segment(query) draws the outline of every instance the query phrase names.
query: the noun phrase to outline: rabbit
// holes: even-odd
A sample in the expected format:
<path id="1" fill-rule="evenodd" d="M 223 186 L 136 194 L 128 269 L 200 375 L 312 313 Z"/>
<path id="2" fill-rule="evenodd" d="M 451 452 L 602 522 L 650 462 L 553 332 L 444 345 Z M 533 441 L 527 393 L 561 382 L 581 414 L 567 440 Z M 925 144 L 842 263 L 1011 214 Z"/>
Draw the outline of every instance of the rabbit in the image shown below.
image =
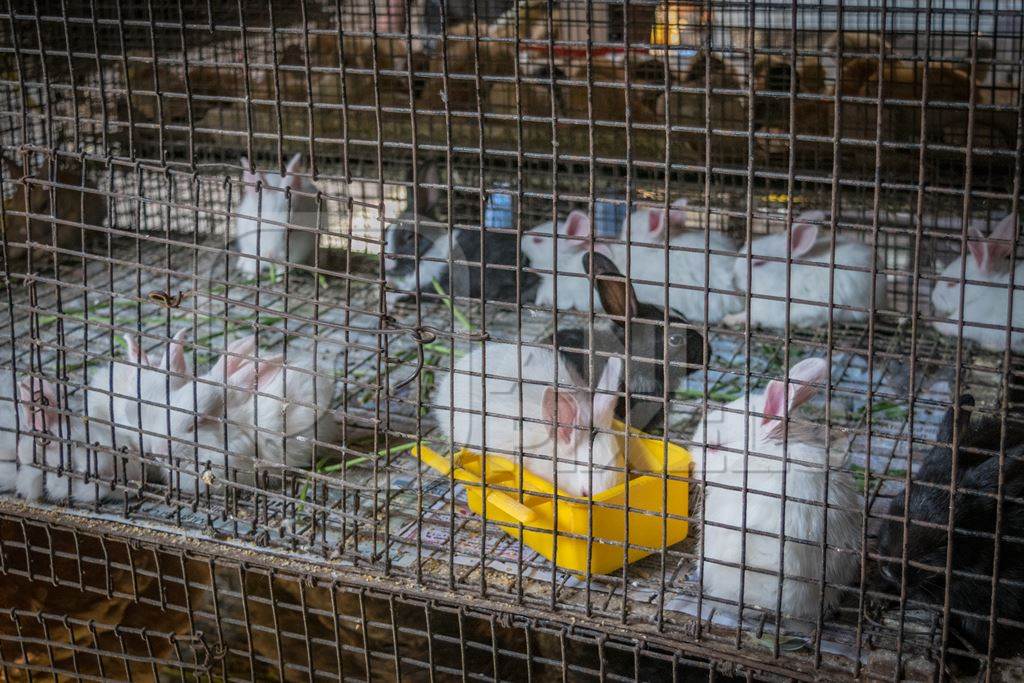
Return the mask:
<path id="1" fill-rule="evenodd" d="M 951 644 L 961 648 L 959 636 L 981 653 L 988 653 L 990 619 L 988 615 L 992 597 L 992 579 L 996 551 L 995 534 L 999 502 L 996 497 L 1002 472 L 1002 501 L 999 555 L 998 618 L 1024 622 L 1024 566 L 1019 562 L 1024 528 L 1024 435 L 1018 430 L 1005 437 L 1005 462 L 999 464 L 1000 436 L 996 418 L 972 419 L 973 396 L 963 395 L 958 416 L 952 408 L 947 411 L 933 446 L 912 478 L 909 492 L 904 490 L 893 497 L 879 532 L 879 573 L 886 592 L 899 594 L 905 581 L 907 601 L 926 605 L 943 612 L 946 592 L 949 588 Z M 995 656 L 1011 656 L 1020 650 L 1024 629 L 1000 623 L 995 632 L 994 649 Z M 954 486 L 952 576 L 948 583 L 945 569 L 949 545 L 950 485 Z M 957 427 L 958 452 L 954 482 L 952 479 L 952 442 L 954 423 Z M 904 533 L 907 561 L 903 562 Z"/>
<path id="2" fill-rule="evenodd" d="M 25 426 L 18 418 L 19 410 L 17 406 L 17 398 L 18 392 L 14 376 L 9 368 L 0 368 L 0 492 L 6 492 L 14 490 L 18 467 L 17 449 L 18 444 L 19 430 L 24 431 Z"/>
<path id="3" fill-rule="evenodd" d="M 438 378 L 433 416 L 450 443 L 480 451 L 488 451 L 517 462 L 520 451 L 524 468 L 553 483 L 563 492 L 574 497 L 590 496 L 616 486 L 624 480 L 621 446 L 617 437 L 606 431 L 611 427 L 623 363 L 618 357 L 609 358 L 593 395 L 583 388 L 582 382 L 566 363 L 557 361 L 555 352 L 549 349 L 486 341 L 457 360 L 451 372 Z"/>
<path id="4" fill-rule="evenodd" d="M 664 405 L 663 396 L 667 384 L 669 392 L 697 367 L 702 366 L 704 357 L 704 337 L 685 318 L 670 310 L 667 316 L 664 308 L 639 301 L 632 285 L 624 279 L 611 259 L 600 253 L 593 254 L 593 271 L 590 264 L 591 254 L 585 253 L 578 259 L 581 268 L 589 277 L 592 273 L 596 299 L 611 316 L 610 325 L 595 325 L 594 344 L 587 344 L 587 328 L 559 328 L 554 335 L 561 356 L 566 359 L 574 372 L 581 377 L 587 378 L 590 353 L 571 349 L 593 350 L 594 373 L 601 373 L 605 363 L 605 354 L 616 354 L 629 358 L 629 422 L 630 426 L 643 430 L 663 426 Z M 623 421 L 626 415 L 626 397 L 616 405 L 616 416 Z M 628 332 L 630 347 L 627 355 L 625 347 Z M 665 363 L 666 342 L 669 356 Z M 551 337 L 541 342 L 550 345 Z"/>
<path id="5" fill-rule="evenodd" d="M 525 233 L 521 241 L 522 254 L 529 260 L 531 268 L 541 271 L 534 299 L 535 305 L 551 309 L 556 307 L 555 296 L 557 283 L 557 309 L 590 311 L 592 297 L 595 312 L 602 311 L 600 299 L 593 296 L 593 288 L 585 273 L 580 255 L 589 252 L 590 242 L 591 222 L 588 214 L 575 209 L 563 221 L 558 223 L 556 235 L 552 235 L 552 222 L 547 222 L 534 227 Z M 612 252 L 607 244 L 594 244 L 594 251 L 610 257 Z"/>
<path id="6" fill-rule="evenodd" d="M 323 377 L 323 367 L 334 368 L 329 358 L 321 358 L 315 373 L 312 353 L 299 353 L 285 365 L 283 356 L 256 359 L 253 355 L 256 349 L 255 337 L 246 337 L 232 343 L 209 372 L 173 392 L 170 410 L 157 406 L 147 407 L 152 411 L 146 423 L 162 426 L 146 436 L 146 450 L 163 459 L 171 458 L 172 471 L 180 471 L 182 489 L 190 489 L 196 464 L 203 468 L 208 462 L 221 475 L 226 467 L 234 472 L 248 458 L 297 467 L 312 467 L 317 448 L 336 439 L 338 428 L 330 408 L 334 392 L 334 382 Z M 196 458 L 196 446 L 207 458 Z M 169 422 L 167 433 L 159 430 Z M 249 470 L 238 475 L 248 478 Z"/>
<path id="7" fill-rule="evenodd" d="M 742 309 L 742 297 L 727 293 L 733 290 L 731 271 L 736 257 L 713 253 L 710 257 L 710 272 L 706 283 L 705 272 L 706 249 L 731 254 L 737 253 L 737 246 L 728 236 L 720 232 L 677 231 L 685 225 L 685 199 L 675 201 L 668 214 L 660 208 L 642 208 L 627 217 L 622 233 L 629 246 L 629 273 L 640 302 L 657 306 L 664 306 L 666 281 L 670 285 L 668 291 L 668 306 L 696 324 L 703 324 L 705 317 L 705 293 L 707 289 L 707 320 L 709 324 L 718 323 L 729 314 Z M 626 268 L 626 245 L 615 245 L 614 260 L 621 270 Z M 665 239 L 666 230 L 677 232 L 669 240 L 667 265 Z M 666 272 L 672 275 L 666 279 Z"/>
<path id="8" fill-rule="evenodd" d="M 819 390 L 810 384 L 825 382 L 829 368 L 824 358 L 808 358 L 790 368 L 788 392 L 782 380 L 771 380 L 763 394 L 750 394 L 748 419 L 743 397 L 720 409 L 709 411 L 691 437 L 694 474 L 704 490 L 704 543 L 703 590 L 706 595 L 739 603 L 742 586 L 744 604 L 774 610 L 779 596 L 780 543 L 779 537 L 783 508 L 779 495 L 785 492 L 785 536 L 797 540 L 785 542 L 781 604 L 781 613 L 799 618 L 814 618 L 818 613 L 822 560 L 820 548 L 826 520 L 823 507 L 827 488 L 828 510 L 825 609 L 831 609 L 838 597 L 835 587 L 852 581 L 858 570 L 857 554 L 861 532 L 859 505 L 852 474 L 836 469 L 838 452 L 827 450 L 829 437 L 826 431 L 790 422 L 787 437 L 785 474 L 782 470 L 784 420 Z M 745 572 L 721 563 L 740 564 L 743 542 L 745 546 Z M 745 522 L 747 533 L 738 531 Z"/>
<path id="9" fill-rule="evenodd" d="M 753 240 L 734 263 L 733 271 L 736 290 L 748 292 L 747 273 L 750 267 L 754 284 L 750 304 L 750 321 L 754 327 L 783 328 L 786 323 L 788 309 L 790 324 L 795 327 L 815 327 L 828 324 L 830 309 L 834 323 L 867 321 L 871 293 L 874 286 L 874 309 L 886 306 L 885 276 L 878 272 L 873 283 L 870 270 L 875 258 L 872 247 L 861 242 L 837 239 L 835 247 L 834 270 L 829 267 L 831 247 L 829 236 L 820 234 L 818 226 L 808 222 L 793 223 L 788 242 L 786 233 L 766 235 Z M 729 325 L 745 325 L 747 312 L 741 311 L 729 315 L 723 322 Z M 814 265 L 792 263 L 789 272 L 785 260 L 787 253 L 794 259 L 813 261 Z M 789 298 L 817 303 L 794 303 L 785 300 L 787 278 L 790 284 Z M 778 300 L 762 298 L 778 296 Z M 830 272 L 833 274 L 830 293 Z"/>
<path id="10" fill-rule="evenodd" d="M 244 386 L 251 382 L 252 389 L 231 400 L 232 419 L 255 427 L 258 446 L 257 458 L 296 467 L 313 467 L 314 452 L 335 440 L 339 432 L 331 407 L 335 387 L 332 354 L 321 353 L 317 359 L 310 350 L 292 350 L 286 364 L 281 356 L 268 359 L 244 359 L 231 376 L 233 382 Z M 218 383 L 222 381 L 216 366 L 206 378 Z M 325 377 L 325 368 L 332 377 Z"/>
<path id="11" fill-rule="evenodd" d="M 283 176 L 272 172 L 252 172 L 247 157 L 241 157 L 244 186 L 238 207 L 235 226 L 236 248 L 240 255 L 237 262 L 238 270 L 252 278 L 274 266 L 307 265 L 313 258 L 317 242 L 320 217 L 316 196 L 318 189 L 303 173 L 301 154 L 295 154 L 288 162 Z"/>
<path id="12" fill-rule="evenodd" d="M 968 257 L 964 256 L 955 259 L 942 270 L 942 280 L 935 283 L 931 296 L 934 314 L 945 319 L 933 322 L 933 326 L 942 334 L 955 337 L 959 335 L 960 307 L 961 292 L 964 292 L 964 317 L 963 338 L 975 342 L 985 349 L 996 351 L 1004 350 L 1007 345 L 1007 325 L 1017 328 L 1024 326 L 1024 294 L 1014 292 L 1012 310 L 1008 315 L 1011 268 L 1008 260 L 1013 252 L 1016 236 L 1017 217 L 1011 213 L 995 226 L 988 241 L 976 226 L 969 226 Z M 1012 331 L 1010 337 L 1010 348 L 1014 351 L 1024 351 L 1024 332 Z M 1024 260 L 1017 263 L 1012 272 L 1015 287 L 1024 286 Z M 965 280 L 990 284 L 964 284 Z M 991 325 L 987 329 L 977 325 Z M 961 279 L 961 268 L 965 275 Z"/>
<path id="13" fill-rule="evenodd" d="M 187 382 L 191 374 L 184 352 L 184 338 L 189 330 L 183 328 L 171 339 L 165 352 L 155 365 L 141 347 L 138 338 L 127 334 L 123 337 L 127 350 L 127 362 L 113 360 L 94 371 L 85 392 L 86 412 L 96 424 L 108 424 L 122 433 L 120 438 L 129 443 L 138 441 L 139 413 L 149 416 L 153 413 L 148 403 L 168 402 L 169 395 Z M 159 423 L 144 419 L 142 423 L 149 429 L 159 428 Z"/>
<path id="14" fill-rule="evenodd" d="M 430 165 L 422 171 L 411 201 L 396 220 L 386 229 L 384 258 L 387 302 L 392 304 L 421 292 L 434 292 L 434 279 L 453 296 L 494 301 L 516 302 L 517 297 L 516 277 L 517 251 L 516 236 L 507 232 L 502 233 L 485 230 L 454 228 L 450 238 L 448 228 L 437 225 L 439 190 L 435 187 L 438 183 L 436 166 Z M 535 285 L 536 275 L 523 272 L 519 277 L 523 296 Z M 482 284 L 479 265 L 481 258 L 481 235 L 484 239 L 483 258 L 486 276 Z"/>
<path id="15" fill-rule="evenodd" d="M 117 489 L 113 482 L 142 482 L 142 459 L 126 445 L 119 446 L 111 439 L 109 430 L 90 428 L 80 416 L 60 409 L 57 387 L 47 380 L 29 379 L 20 382 L 18 387 L 22 433 L 18 441 L 17 459 L 18 463 L 15 488 L 20 496 L 29 501 L 47 500 L 56 502 L 67 499 L 74 503 L 93 504 L 112 497 Z M 73 473 L 65 477 L 53 470 Z M 44 463 L 50 470 L 41 469 Z"/>

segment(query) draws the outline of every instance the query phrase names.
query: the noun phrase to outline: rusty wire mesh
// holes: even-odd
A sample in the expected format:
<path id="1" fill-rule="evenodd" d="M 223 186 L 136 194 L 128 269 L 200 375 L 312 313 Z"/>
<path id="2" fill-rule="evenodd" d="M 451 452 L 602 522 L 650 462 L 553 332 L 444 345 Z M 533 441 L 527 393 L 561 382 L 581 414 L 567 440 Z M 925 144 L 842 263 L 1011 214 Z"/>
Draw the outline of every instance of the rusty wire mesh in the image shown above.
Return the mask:
<path id="1" fill-rule="evenodd" d="M 210 676 L 295 679 L 458 675 L 487 678 L 603 677 L 730 676 L 888 680 L 978 671 L 991 677 L 1019 675 L 1020 596 L 1017 353 L 1023 338 L 1015 303 L 1024 25 L 1020 3 L 844 3 L 403 1 L 313 2 L 297 3 L 35 2 L 0 7 L 0 124 L 4 294 L 0 348 L 0 487 L 7 491 L 0 570 L 25 601 L 3 605 L 0 658 L 14 678 L 28 671 L 120 679 Z M 420 442 L 445 455 L 455 446 L 476 445 L 534 471 L 525 434 L 586 442 L 567 470 L 550 465 L 559 493 L 537 494 L 525 475 L 489 457 L 477 472 L 416 458 Z M 117 545 L 125 531 L 215 542 L 199 560 L 181 547 Z M 74 606 L 47 605 L 44 583 L 79 591 Z M 644 429 L 654 456 L 641 461 L 625 428 Z M 669 468 L 670 444 L 689 448 L 694 470 Z M 84 543 L 60 524 L 107 523 Z M 594 481 L 629 482 L 618 499 L 602 499 Z M 618 444 L 611 467 L 596 464 L 597 442 Z M 510 415 L 510 440 L 486 439 Z M 306 563 L 274 575 L 279 557 Z M 629 497 L 645 476 L 655 494 Z M 685 541 L 666 540 L 686 523 Z"/>

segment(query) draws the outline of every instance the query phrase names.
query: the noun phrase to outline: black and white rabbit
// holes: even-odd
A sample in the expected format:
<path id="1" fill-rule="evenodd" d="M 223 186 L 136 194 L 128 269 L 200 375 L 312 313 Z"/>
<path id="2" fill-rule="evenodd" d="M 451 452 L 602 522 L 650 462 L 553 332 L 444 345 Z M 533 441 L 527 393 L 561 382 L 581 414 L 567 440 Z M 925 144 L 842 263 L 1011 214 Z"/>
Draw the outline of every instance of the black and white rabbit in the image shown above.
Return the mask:
<path id="1" fill-rule="evenodd" d="M 949 589 L 951 645 L 964 650 L 960 637 L 981 653 L 988 653 L 989 625 L 999 619 L 1024 622 L 1024 563 L 1020 563 L 1024 540 L 1024 433 L 1011 427 L 1005 435 L 1005 461 L 1000 465 L 998 454 L 1001 439 L 998 417 L 972 417 L 973 397 L 962 396 L 957 420 L 951 407 L 946 414 L 934 445 L 913 477 L 908 491 L 902 491 L 893 498 L 879 536 L 879 571 L 889 593 L 899 593 L 905 580 L 907 601 L 941 612 Z M 1007 656 L 1020 651 L 1024 629 L 1002 623 L 995 632 L 994 655 Z M 996 616 L 989 618 L 996 547 L 995 534 L 999 503 L 997 493 L 1001 473 L 1003 478 L 1000 538 Z M 955 484 L 953 505 L 952 576 L 948 578 L 945 571 L 949 546 L 950 487 Z M 954 480 L 951 444 L 954 424 L 958 424 L 958 453 Z M 903 563 L 904 534 L 906 538 L 907 563 Z"/>
<path id="2" fill-rule="evenodd" d="M 387 302 L 393 303 L 421 292 L 434 292 L 433 280 L 455 297 L 481 300 L 514 302 L 516 298 L 517 264 L 518 247 L 516 236 L 508 232 L 496 232 L 486 227 L 482 229 L 452 228 L 439 224 L 438 213 L 440 197 L 438 174 L 435 166 L 429 164 L 419 175 L 418 182 L 407 206 L 395 221 L 386 228 L 384 251 L 385 279 L 388 285 Z M 530 289 L 536 281 L 536 275 L 523 273 L 518 275 L 524 292 Z M 483 281 L 480 272 L 481 252 L 485 264 Z"/>
<path id="3" fill-rule="evenodd" d="M 584 328 L 569 328 L 556 330 L 555 337 L 562 356 L 579 377 L 588 378 L 589 355 L 592 349 L 595 374 L 601 375 L 608 355 L 627 356 L 625 346 L 628 330 L 629 346 L 627 376 L 631 403 L 629 407 L 630 425 L 639 429 L 661 426 L 664 409 L 663 395 L 667 383 L 670 394 L 684 377 L 704 364 L 704 337 L 683 317 L 671 309 L 667 316 L 664 308 L 639 301 L 633 286 L 621 273 L 612 260 L 600 253 L 583 253 L 582 258 L 582 271 L 591 276 L 597 299 L 611 319 L 609 324 L 596 323 L 594 331 L 594 344 L 587 344 L 588 330 Z M 621 420 L 626 414 L 625 397 L 617 403 L 616 414 Z"/>

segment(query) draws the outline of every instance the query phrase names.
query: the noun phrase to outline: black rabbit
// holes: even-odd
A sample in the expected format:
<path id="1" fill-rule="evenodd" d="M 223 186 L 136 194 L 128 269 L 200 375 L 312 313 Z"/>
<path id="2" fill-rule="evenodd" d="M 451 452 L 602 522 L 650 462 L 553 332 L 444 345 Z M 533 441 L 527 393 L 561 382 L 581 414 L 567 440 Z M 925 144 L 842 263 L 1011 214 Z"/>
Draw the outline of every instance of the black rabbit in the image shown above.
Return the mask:
<path id="1" fill-rule="evenodd" d="M 890 501 L 889 518 L 881 527 L 879 545 L 879 570 L 890 591 L 898 591 L 905 571 L 908 601 L 942 611 L 947 585 L 950 599 L 950 646 L 962 649 L 964 640 L 979 653 L 988 653 L 989 625 L 995 621 L 987 616 L 992 596 L 991 580 L 995 561 L 995 535 L 998 504 L 996 494 L 1001 471 L 1003 478 L 997 597 L 995 605 L 998 619 L 1024 621 L 1024 564 L 1021 560 L 1024 545 L 1024 436 L 1019 431 L 1007 430 L 1005 459 L 1001 465 L 998 455 L 1001 437 L 998 418 L 972 416 L 974 399 L 966 394 L 960 401 L 953 523 L 952 578 L 945 575 L 949 539 L 947 528 L 949 517 L 954 409 L 947 411 L 934 446 L 913 478 L 905 506 L 903 491 Z M 995 632 L 994 655 L 1005 656 L 1020 650 L 1024 630 L 1000 623 Z M 907 565 L 901 567 L 905 511 Z"/>
<path id="2" fill-rule="evenodd" d="M 517 274 L 515 267 L 519 249 L 515 235 L 510 232 L 497 232 L 488 227 L 480 229 L 453 228 L 449 243 L 449 228 L 439 223 L 438 212 L 441 194 L 436 166 L 428 164 L 420 173 L 414 195 L 398 218 L 386 229 L 384 246 L 385 278 L 389 287 L 387 298 L 390 303 L 413 296 L 420 292 L 434 292 L 434 279 L 454 297 L 493 301 L 514 302 L 516 298 Z M 525 293 L 536 284 L 537 276 L 531 273 L 520 273 L 519 285 Z M 481 280 L 481 243 L 485 277 Z"/>
<path id="3" fill-rule="evenodd" d="M 704 364 L 704 337 L 684 317 L 670 310 L 667 317 L 669 327 L 665 327 L 665 309 L 638 301 L 633 287 L 609 258 L 599 253 L 587 253 L 582 255 L 585 273 L 591 276 L 599 299 L 605 311 L 612 319 L 611 329 L 597 321 L 594 328 L 594 344 L 588 344 L 588 330 L 584 328 L 558 329 L 554 337 L 562 356 L 581 377 L 589 378 L 589 356 L 592 349 L 595 376 L 599 377 L 607 360 L 606 354 L 625 355 L 626 332 L 629 331 L 629 361 L 624 378 L 629 378 L 630 425 L 640 429 L 662 426 L 664 410 L 663 396 L 667 372 L 669 392 L 687 375 Z M 616 408 L 616 416 L 624 420 L 626 409 L 624 397 Z M 543 343 L 552 343 L 550 337 Z"/>

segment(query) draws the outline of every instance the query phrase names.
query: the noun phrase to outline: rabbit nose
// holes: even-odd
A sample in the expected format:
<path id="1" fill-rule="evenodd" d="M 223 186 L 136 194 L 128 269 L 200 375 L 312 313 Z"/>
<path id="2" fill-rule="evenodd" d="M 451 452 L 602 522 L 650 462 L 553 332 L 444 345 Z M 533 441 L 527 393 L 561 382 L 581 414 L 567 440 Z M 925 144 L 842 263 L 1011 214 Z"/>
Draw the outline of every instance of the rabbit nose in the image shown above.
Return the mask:
<path id="1" fill-rule="evenodd" d="M 392 258 L 385 258 L 385 272 L 393 271 L 397 266 L 397 262 Z"/>

